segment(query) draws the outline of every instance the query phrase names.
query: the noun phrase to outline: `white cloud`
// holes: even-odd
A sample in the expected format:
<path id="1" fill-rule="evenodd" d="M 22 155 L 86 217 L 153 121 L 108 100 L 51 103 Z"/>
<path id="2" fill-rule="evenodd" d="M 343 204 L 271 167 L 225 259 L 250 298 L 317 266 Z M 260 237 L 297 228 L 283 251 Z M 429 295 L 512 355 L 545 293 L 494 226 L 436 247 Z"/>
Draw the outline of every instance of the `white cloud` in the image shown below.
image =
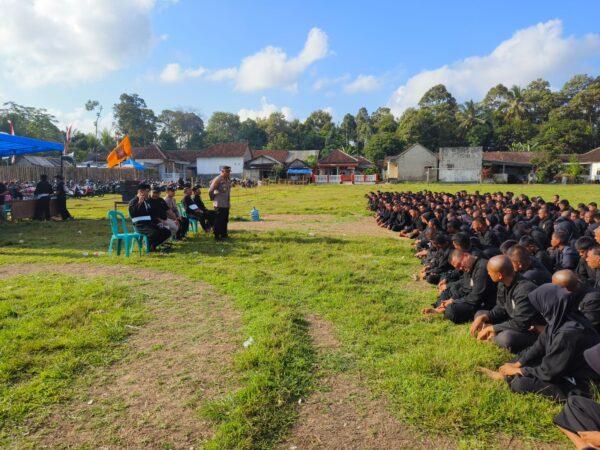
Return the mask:
<path id="1" fill-rule="evenodd" d="M 80 131 L 84 133 L 95 133 L 95 128 L 93 123 L 95 120 L 95 113 L 88 111 L 82 106 L 69 111 L 65 111 L 58 109 L 48 109 L 48 113 L 54 115 L 58 121 L 56 125 L 62 130 L 65 130 L 72 125 L 74 130 Z M 105 108 L 98 124 L 98 134 L 104 129 L 112 130 L 113 115 L 111 111 Z"/>
<path id="2" fill-rule="evenodd" d="M 335 111 L 333 107 L 329 106 L 321 109 L 323 110 L 322 111 L 329 113 L 333 118 Z"/>
<path id="3" fill-rule="evenodd" d="M 324 88 L 341 83 L 345 82 L 350 78 L 350 74 L 346 74 L 339 77 L 331 78 L 321 78 L 317 80 L 313 83 L 312 88 L 314 91 L 318 91 Z"/>
<path id="4" fill-rule="evenodd" d="M 377 77 L 370 75 L 363 75 L 361 74 L 353 81 L 349 83 L 344 86 L 344 91 L 348 93 L 369 92 L 377 90 L 381 88 L 381 81 Z"/>
<path id="5" fill-rule="evenodd" d="M 279 108 L 276 105 L 268 103 L 267 97 L 261 97 L 261 110 L 242 109 L 238 111 L 238 115 L 241 121 L 248 119 L 266 118 L 275 112 L 280 112 L 284 115 L 287 120 L 293 120 L 294 116 L 291 108 L 286 106 Z"/>
<path id="6" fill-rule="evenodd" d="M 190 68 L 183 70 L 182 69 L 179 63 L 170 63 L 165 66 L 159 77 L 162 82 L 167 83 L 173 83 L 178 82 L 186 78 L 196 78 L 201 77 L 207 73 L 206 69 L 202 67 L 199 67 L 195 69 Z"/>
<path id="7" fill-rule="evenodd" d="M 22 1 L 0 0 L 0 10 L 2 14 L 2 25 L 0 29 L 0 68 L 5 75 L 19 84 L 28 87 L 67 82 L 99 80 L 107 74 L 124 66 L 147 51 L 153 40 L 151 28 L 151 13 L 155 5 L 155 0 L 36 0 Z"/>
<path id="8" fill-rule="evenodd" d="M 460 100 L 482 98 L 489 89 L 499 83 L 509 86 L 515 84 L 523 86 L 537 78 L 563 82 L 571 75 L 590 69 L 587 63 L 591 58 L 600 56 L 600 35 L 590 34 L 583 37 L 563 36 L 563 28 L 561 20 L 552 20 L 519 30 L 509 39 L 501 43 L 488 55 L 470 57 L 436 69 L 424 71 L 414 76 L 396 90 L 388 102 L 394 113 L 399 115 L 407 108 L 417 105 L 423 94 L 430 88 L 439 83 L 444 84 L 452 94 Z"/>
<path id="9" fill-rule="evenodd" d="M 238 67 L 226 68 L 208 71 L 201 75 L 206 79 L 212 81 L 234 80 L 236 90 L 248 92 L 274 88 L 279 88 L 296 92 L 299 77 L 315 62 L 328 55 L 328 38 L 325 32 L 317 28 L 312 28 L 309 32 L 302 51 L 297 56 L 290 58 L 282 49 L 271 46 L 267 47 L 252 55 L 245 57 Z M 188 69 L 182 71 L 181 67 L 175 63 L 169 63 L 163 70 L 161 77 L 162 82 L 171 82 L 180 81 L 186 77 L 181 75 Z"/>

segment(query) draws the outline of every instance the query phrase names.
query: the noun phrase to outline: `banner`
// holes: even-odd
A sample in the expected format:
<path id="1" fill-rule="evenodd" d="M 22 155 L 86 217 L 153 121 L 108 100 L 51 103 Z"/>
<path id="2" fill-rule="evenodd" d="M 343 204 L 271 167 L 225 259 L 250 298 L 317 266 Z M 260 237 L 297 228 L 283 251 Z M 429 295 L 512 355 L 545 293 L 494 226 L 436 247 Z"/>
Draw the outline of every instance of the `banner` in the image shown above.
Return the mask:
<path id="1" fill-rule="evenodd" d="M 129 137 L 125 135 L 125 137 L 117 146 L 107 157 L 108 168 L 111 168 L 128 159 L 132 156 L 132 149 Z"/>

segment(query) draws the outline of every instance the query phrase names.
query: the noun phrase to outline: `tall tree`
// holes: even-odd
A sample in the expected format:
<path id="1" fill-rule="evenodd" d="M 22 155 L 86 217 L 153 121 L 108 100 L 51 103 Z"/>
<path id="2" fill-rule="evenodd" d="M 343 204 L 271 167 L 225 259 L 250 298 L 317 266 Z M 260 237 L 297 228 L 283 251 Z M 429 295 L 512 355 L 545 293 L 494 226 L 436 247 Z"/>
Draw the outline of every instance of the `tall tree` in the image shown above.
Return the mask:
<path id="1" fill-rule="evenodd" d="M 241 126 L 239 116 L 235 114 L 224 112 L 214 112 L 208 122 L 206 129 L 206 135 L 205 140 L 207 145 L 230 142 L 235 142 L 239 141 L 239 135 Z"/>
<path id="2" fill-rule="evenodd" d="M 95 119 L 93 123 L 95 130 L 95 137 L 98 138 L 98 127 L 99 121 L 103 111 L 103 106 L 96 100 L 88 100 L 85 105 L 86 110 L 91 112 L 95 112 Z"/>
<path id="3" fill-rule="evenodd" d="M 523 118 L 525 114 L 526 110 L 525 97 L 524 99 L 523 90 L 518 86 L 514 85 L 507 91 L 506 99 L 501 108 L 504 112 L 505 118 L 510 121 L 519 120 Z"/>
<path id="4" fill-rule="evenodd" d="M 368 112 L 365 107 L 361 107 L 358 112 L 356 116 L 357 136 L 357 150 L 358 154 L 361 154 L 366 144 L 374 133 L 370 117 Z"/>
<path id="5" fill-rule="evenodd" d="M 56 125 L 57 121 L 55 117 L 44 109 L 40 108 L 30 107 L 20 105 L 14 102 L 5 102 L 0 110 L 0 131 L 9 132 L 8 119 L 13 122 L 15 134 L 17 135 L 59 142 L 64 141 L 64 135 Z"/>
<path id="6" fill-rule="evenodd" d="M 194 112 L 190 111 L 176 110 L 163 110 L 157 119 L 161 125 L 161 133 L 164 132 L 174 138 L 176 144 L 176 148 L 201 148 L 204 131 L 204 123 L 201 117 Z M 193 137 L 195 140 L 195 146 L 191 147 L 189 144 Z"/>
<path id="7" fill-rule="evenodd" d="M 389 132 L 394 133 L 397 128 L 397 123 L 389 107 L 380 107 L 376 110 L 375 110 L 371 116 L 371 122 L 376 133 L 383 132 Z"/>
<path id="8" fill-rule="evenodd" d="M 152 109 L 148 108 L 143 98 L 136 94 L 129 94 L 123 93 L 120 97 L 120 102 L 114 105 L 113 110 L 118 134 L 122 136 L 128 135 L 133 145 L 147 145 L 153 142 L 156 137 L 157 119 Z"/>
<path id="9" fill-rule="evenodd" d="M 386 156 L 400 153 L 405 144 L 398 136 L 390 132 L 383 132 L 373 135 L 372 137 L 368 142 L 364 150 L 365 156 L 374 163 L 385 158 Z"/>
<path id="10" fill-rule="evenodd" d="M 241 140 L 247 141 L 250 147 L 254 149 L 261 149 L 267 144 L 268 140 L 268 136 L 265 130 L 259 126 L 255 120 L 249 118 L 241 123 L 239 136 Z"/>
<path id="11" fill-rule="evenodd" d="M 523 91 L 523 98 L 525 103 L 526 109 L 525 117 L 530 121 L 536 124 L 540 124 L 548 120 L 548 115 L 559 103 L 559 96 L 550 90 L 550 84 L 547 80 L 537 79 L 530 83 Z"/>
<path id="12" fill-rule="evenodd" d="M 458 106 L 456 100 L 443 84 L 438 84 L 430 89 L 424 94 L 419 103 L 420 108 L 427 111 L 432 115 L 433 121 L 433 125 L 429 130 L 431 144 L 435 150 L 439 147 L 457 145 L 460 141 L 456 116 L 458 110 Z"/>
<path id="13" fill-rule="evenodd" d="M 340 131 L 344 139 L 345 147 L 355 147 L 357 139 L 357 126 L 356 121 L 353 115 L 348 112 L 344 117 L 340 126 Z"/>

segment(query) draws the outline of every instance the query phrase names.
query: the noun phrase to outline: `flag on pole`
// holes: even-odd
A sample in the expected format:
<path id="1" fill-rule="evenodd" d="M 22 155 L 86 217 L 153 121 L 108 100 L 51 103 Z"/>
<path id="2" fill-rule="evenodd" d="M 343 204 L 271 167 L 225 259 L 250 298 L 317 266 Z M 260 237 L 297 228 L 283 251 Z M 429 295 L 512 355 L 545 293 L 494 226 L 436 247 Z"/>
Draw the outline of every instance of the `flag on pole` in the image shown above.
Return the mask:
<path id="1" fill-rule="evenodd" d="M 8 120 L 9 128 L 10 135 L 15 135 L 14 128 L 12 120 Z M 11 159 L 11 163 L 13 166 L 16 162 L 16 155 L 13 154 Z"/>
<path id="2" fill-rule="evenodd" d="M 68 150 L 71 137 L 72 129 L 72 125 L 70 125 L 67 130 L 64 148 L 63 153 L 64 156 L 68 155 Z"/>
<path id="3" fill-rule="evenodd" d="M 130 158 L 132 155 L 132 149 L 130 140 L 128 136 L 125 137 L 111 152 L 107 157 L 108 168 L 111 168 Z"/>

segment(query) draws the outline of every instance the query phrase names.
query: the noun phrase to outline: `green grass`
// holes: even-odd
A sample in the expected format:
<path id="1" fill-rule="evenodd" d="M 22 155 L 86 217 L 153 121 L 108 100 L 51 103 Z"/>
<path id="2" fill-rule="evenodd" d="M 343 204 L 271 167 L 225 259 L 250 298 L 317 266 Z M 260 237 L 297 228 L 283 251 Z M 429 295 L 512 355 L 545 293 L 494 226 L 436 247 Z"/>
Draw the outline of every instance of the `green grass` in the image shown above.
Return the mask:
<path id="1" fill-rule="evenodd" d="M 121 281 L 116 282 L 101 278 L 78 278 L 75 274 L 63 275 L 38 273 L 3 279 L 0 297 L 0 413 L 0 443 L 7 440 L 28 416 L 45 414 L 42 407 L 70 399 L 74 381 L 91 367 L 106 366 L 123 355 L 119 345 L 131 330 L 124 325 L 140 324 L 143 320 L 141 296 Z"/>
<path id="2" fill-rule="evenodd" d="M 233 243 L 216 243 L 203 234 L 179 246 L 174 254 L 126 258 L 106 257 L 109 225 L 104 218 L 115 197 L 108 196 L 102 199 L 84 199 L 69 203 L 74 215 L 82 220 L 66 223 L 0 225 L 0 264 L 37 262 L 114 264 L 123 263 L 180 273 L 212 284 L 218 291 L 229 296 L 243 313 L 244 325 L 240 342 L 252 335 L 256 343 L 236 356 L 234 368 L 242 381 L 241 388 L 197 412 L 216 421 L 216 433 L 208 448 L 271 448 L 293 423 L 297 410 L 297 400 L 310 394 L 319 372 L 304 317 L 315 312 L 332 322 L 347 358 L 343 365 L 360 370 L 375 393 L 385 396 L 398 419 L 434 433 L 447 433 L 470 445 L 493 445 L 498 433 L 532 442 L 563 442 L 551 422 L 559 407 L 537 397 L 512 395 L 505 385 L 485 379 L 476 372 L 477 366 L 495 367 L 510 356 L 493 346 L 478 343 L 468 336 L 467 326 L 455 326 L 441 320 L 421 317 L 418 311 L 434 299 L 434 291 L 408 281 L 418 267 L 406 241 L 362 236 L 324 236 L 286 230 L 262 232 L 235 231 Z M 598 199 L 599 186 L 395 185 L 391 186 L 278 186 L 234 190 L 232 216 L 248 218 L 253 205 L 263 214 L 324 214 L 327 221 L 349 222 L 366 216 L 364 194 L 372 189 L 411 190 L 426 188 L 453 192 L 460 189 L 508 190 L 551 197 L 555 192 L 575 203 Z M 35 305 L 34 288 L 23 298 Z M 24 290 L 32 286 L 23 278 Z"/>

